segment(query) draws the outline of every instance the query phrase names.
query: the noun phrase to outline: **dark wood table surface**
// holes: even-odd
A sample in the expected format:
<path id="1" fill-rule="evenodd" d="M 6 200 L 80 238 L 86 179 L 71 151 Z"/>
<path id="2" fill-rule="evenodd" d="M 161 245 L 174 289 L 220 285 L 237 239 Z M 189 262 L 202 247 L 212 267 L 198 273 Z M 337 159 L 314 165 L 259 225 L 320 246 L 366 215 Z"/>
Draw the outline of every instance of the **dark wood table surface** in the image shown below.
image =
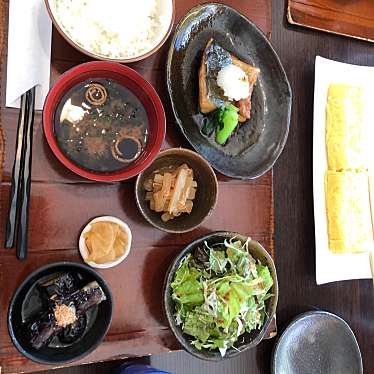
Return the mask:
<path id="1" fill-rule="evenodd" d="M 280 332 L 297 314 L 314 309 L 323 309 L 337 314 L 348 322 L 356 335 L 363 356 L 364 372 L 368 374 L 374 374 L 374 289 L 371 280 L 346 281 L 317 286 L 315 280 L 315 256 L 312 175 L 313 94 L 314 88 L 314 64 L 316 55 L 349 63 L 374 66 L 374 44 L 290 25 L 286 21 L 286 1 L 273 0 L 272 42 L 284 66 L 291 84 L 294 97 L 291 127 L 287 144 L 274 169 L 275 233 L 276 259 L 280 288 L 280 298 L 278 306 L 278 325 Z M 269 342 L 252 355 L 257 356 L 258 369 L 254 372 L 264 373 L 269 371 L 269 360 L 273 342 Z"/>
<path id="2" fill-rule="evenodd" d="M 1 248 L 4 238 L 5 219 L 8 208 L 11 172 L 14 155 L 18 110 L 4 107 L 6 67 L 7 0 L 0 3 L 0 50 L 2 69 L 0 77 L 1 97 L 0 117 L 5 140 L 5 158 L 0 189 L 0 282 L 3 286 L 0 295 L 0 370 L 6 373 L 28 372 L 50 368 L 27 359 L 18 352 L 10 340 L 7 328 L 7 310 L 13 293 L 26 276 L 43 265 L 58 261 L 81 261 L 77 248 L 77 241 L 82 227 L 93 217 L 100 215 L 114 215 L 128 223 L 133 233 L 132 253 L 123 263 L 114 268 L 100 271 L 111 289 L 114 299 L 113 319 L 110 329 L 104 340 L 96 350 L 77 363 L 84 363 L 171 351 L 180 348 L 170 330 L 162 310 L 162 286 L 166 271 L 171 261 L 182 248 L 200 235 L 217 230 L 237 231 L 260 241 L 273 256 L 273 212 L 272 171 L 253 181 L 239 181 L 219 175 L 219 199 L 216 209 L 206 222 L 193 232 L 174 236 L 160 231 L 147 224 L 138 211 L 134 199 L 134 178 L 120 183 L 97 183 L 84 180 L 67 170 L 53 155 L 44 138 L 40 113 L 36 114 L 34 123 L 33 160 L 28 253 L 28 260 L 21 262 L 17 260 L 14 252 Z M 142 61 L 130 65 L 154 85 L 164 105 L 167 116 L 167 133 L 163 148 L 181 146 L 188 146 L 177 129 L 171 109 L 165 85 L 165 64 L 169 43 L 166 43 L 157 53 Z M 53 84 L 64 71 L 90 59 L 75 50 L 54 30 L 52 42 L 51 83 Z M 255 21 L 268 36 L 271 30 L 271 0 L 225 0 L 228 4 L 233 6 Z M 180 20 L 190 8 L 202 2 L 201 0 L 176 0 L 176 22 Z"/>
<path id="3" fill-rule="evenodd" d="M 317 286 L 315 280 L 315 256 L 312 175 L 313 94 L 314 86 L 314 62 L 316 54 L 329 58 L 350 63 L 374 66 L 374 44 L 290 25 L 286 20 L 287 8 L 287 0 L 273 0 L 272 21 L 272 42 L 280 57 L 289 78 L 294 96 L 291 127 L 289 137 L 285 148 L 274 168 L 275 233 L 276 260 L 280 289 L 280 296 L 277 313 L 278 331 L 281 332 L 295 316 L 306 311 L 322 309 L 338 314 L 348 322 L 356 335 L 363 356 L 364 374 L 374 374 L 374 290 L 371 280 L 346 281 Z M 258 348 L 221 365 L 209 365 L 201 364 L 201 370 L 196 371 L 196 364 L 192 366 L 196 373 L 213 374 L 235 374 L 239 373 L 264 374 L 270 373 L 270 361 L 274 340 L 264 341 Z M 63 374 L 80 373 L 79 369 L 74 371 L 65 370 Z M 185 367 L 179 373 L 193 373 Z"/>
<path id="4" fill-rule="evenodd" d="M 363 356 L 364 372 L 368 374 L 374 372 L 374 290 L 370 280 L 348 281 L 317 286 L 315 280 L 315 264 L 312 171 L 313 96 L 314 80 L 314 59 L 317 54 L 344 62 L 374 66 L 374 45 L 368 43 L 288 25 L 286 18 L 286 0 L 273 0 L 272 41 L 288 74 L 294 95 L 294 101 L 291 127 L 288 141 L 284 151 L 274 169 L 275 231 L 276 260 L 280 287 L 280 297 L 278 309 L 278 327 L 282 330 L 296 314 L 315 309 L 323 309 L 338 314 L 349 323 L 356 335 Z M 247 373 L 269 373 L 271 352 L 275 341 L 265 341 L 258 348 L 246 353 Z M 214 365 L 214 372 L 220 372 L 219 367 Z M 226 371 L 235 374 L 235 369 Z"/>
<path id="5" fill-rule="evenodd" d="M 374 2 L 371 0 L 357 0 L 353 1 L 331 0 L 288 0 L 288 12 L 287 16 L 290 23 L 294 24 L 343 35 L 348 35 L 357 38 L 367 40 L 374 42 Z"/>

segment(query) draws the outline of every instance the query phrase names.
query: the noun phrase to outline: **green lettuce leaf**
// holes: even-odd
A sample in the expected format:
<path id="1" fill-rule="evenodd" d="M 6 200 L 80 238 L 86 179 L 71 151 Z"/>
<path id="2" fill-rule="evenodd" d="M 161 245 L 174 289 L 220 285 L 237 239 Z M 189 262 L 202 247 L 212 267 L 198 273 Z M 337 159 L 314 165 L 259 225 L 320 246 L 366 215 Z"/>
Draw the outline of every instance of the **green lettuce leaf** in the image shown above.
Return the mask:
<path id="1" fill-rule="evenodd" d="M 210 269 L 216 273 L 222 273 L 226 272 L 226 267 L 228 260 L 227 260 L 225 251 L 212 249 L 211 248 L 209 257 Z"/>
<path id="2" fill-rule="evenodd" d="M 173 292 L 172 298 L 176 301 L 181 305 L 188 304 L 191 308 L 192 306 L 201 305 L 204 301 L 203 286 L 202 282 L 200 278 L 200 272 L 197 268 L 189 266 L 189 260 L 183 262 L 179 269 L 176 272 L 174 280 L 171 285 Z"/>
<path id="3" fill-rule="evenodd" d="M 176 272 L 172 284 L 172 295 L 175 305 L 175 319 L 185 333 L 191 336 L 191 344 L 198 349 L 219 350 L 222 356 L 237 343 L 243 339 L 242 334 L 262 327 L 266 316 L 266 308 L 265 301 L 272 296 L 270 292 L 273 282 L 269 268 L 254 260 L 248 250 L 248 242 L 244 243 L 238 240 L 234 239 L 211 247 L 206 243 L 202 251 L 207 255 L 203 262 L 194 255 L 187 255 Z"/>
<path id="4" fill-rule="evenodd" d="M 273 280 L 268 267 L 261 264 L 256 265 L 256 266 L 258 274 L 258 277 L 262 279 L 262 281 L 261 285 L 264 295 L 270 290 L 273 285 Z"/>

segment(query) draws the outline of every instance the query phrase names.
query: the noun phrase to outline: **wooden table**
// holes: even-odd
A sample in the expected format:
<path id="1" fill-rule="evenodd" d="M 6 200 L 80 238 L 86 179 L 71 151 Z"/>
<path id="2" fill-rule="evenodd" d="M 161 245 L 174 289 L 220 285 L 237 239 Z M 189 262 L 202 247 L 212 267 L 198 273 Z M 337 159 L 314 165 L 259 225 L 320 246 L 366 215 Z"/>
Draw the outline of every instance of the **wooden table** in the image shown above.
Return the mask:
<path id="1" fill-rule="evenodd" d="M 309 310 L 323 309 L 337 314 L 348 322 L 356 335 L 363 356 L 364 374 L 374 374 L 374 292 L 371 280 L 347 281 L 317 286 L 315 280 L 315 260 L 312 173 L 313 98 L 314 88 L 314 62 L 316 54 L 344 62 L 363 65 L 374 66 L 374 44 L 289 25 L 286 18 L 287 10 L 287 0 L 273 0 L 272 21 L 272 42 L 284 66 L 291 84 L 294 97 L 292 119 L 288 141 L 282 155 L 274 167 L 275 235 L 276 261 L 280 290 L 280 296 L 277 313 L 278 331 L 281 332 L 295 316 Z M 264 342 L 257 348 L 221 366 L 214 365 L 209 373 L 226 373 L 235 374 L 241 372 L 264 374 L 270 373 L 270 362 L 274 339 Z"/>
<path id="2" fill-rule="evenodd" d="M 287 18 L 291 24 L 300 25 L 341 35 L 351 36 L 357 38 L 374 42 L 374 2 L 370 0 L 340 1 L 342 0 L 288 0 L 288 11 Z"/>
<path id="3" fill-rule="evenodd" d="M 110 214 L 121 218 L 129 224 L 133 233 L 133 244 L 130 256 L 118 267 L 101 272 L 111 288 L 114 298 L 114 309 L 112 325 L 104 342 L 92 354 L 77 363 L 84 363 L 180 349 L 168 327 L 162 311 L 161 300 L 163 279 L 167 268 L 174 256 L 188 243 L 204 233 L 221 229 L 240 232 L 260 241 L 273 255 L 273 215 L 272 170 L 257 180 L 248 182 L 233 180 L 219 175 L 219 200 L 216 210 L 203 226 L 191 233 L 180 235 L 165 234 L 148 225 L 137 210 L 134 199 L 134 179 L 122 183 L 102 184 L 86 181 L 65 169 L 53 155 L 44 139 L 40 113 L 35 117 L 29 237 L 29 255 L 27 261 L 21 262 L 16 259 L 14 251 L 0 249 L 0 283 L 2 287 L 0 294 L 0 369 L 5 373 L 40 370 L 48 368 L 26 359 L 14 347 L 8 335 L 6 319 L 9 302 L 15 289 L 30 272 L 45 264 L 62 260 L 81 261 L 77 248 L 77 240 L 82 227 L 94 216 Z M 0 195 L 1 212 L 0 217 L 0 243 L 4 242 L 5 219 L 7 213 L 11 174 L 14 152 L 18 110 L 4 108 L 5 96 L 6 55 L 7 1 L 1 1 L 0 40 L 2 69 L 1 74 L 1 104 L 0 113 L 5 142 L 5 157 Z M 175 125 L 165 87 L 165 64 L 168 43 L 158 53 L 141 62 L 130 64 L 153 84 L 159 93 L 167 114 L 167 134 L 163 147 L 187 146 Z M 62 72 L 88 59 L 68 45 L 58 34 L 54 32 L 53 39 L 51 78 L 52 84 Z M 270 0 L 226 0 L 251 18 L 269 35 L 271 27 Z M 201 2 L 197 0 L 176 0 L 177 21 L 192 7 Z"/>
<path id="4" fill-rule="evenodd" d="M 347 281 L 317 286 L 315 280 L 315 260 L 312 173 L 313 96 L 314 90 L 314 61 L 316 55 L 349 63 L 374 66 L 374 44 L 289 25 L 286 19 L 286 1 L 273 0 L 273 22 L 272 41 L 278 53 L 289 78 L 294 96 L 294 100 L 291 127 L 287 144 L 274 169 L 275 230 L 276 258 L 280 289 L 280 300 L 278 306 L 278 326 L 280 331 L 298 314 L 308 310 L 323 309 L 337 314 L 347 321 L 355 333 L 363 356 L 364 372 L 368 374 L 374 373 L 374 290 L 371 280 Z M 259 368 L 252 373 L 265 373 L 269 371 L 269 363 L 270 353 L 273 343 L 269 342 L 252 355 L 258 358 Z"/>
<path id="5" fill-rule="evenodd" d="M 365 374 L 374 373 L 374 361 L 372 357 L 374 350 L 374 291 L 370 280 L 340 282 L 319 286 L 315 284 L 315 267 L 312 180 L 312 152 L 314 60 L 316 54 L 347 62 L 374 66 L 374 46 L 364 42 L 297 27 L 290 26 L 286 19 L 286 0 L 273 0 L 273 24 L 272 41 L 288 74 L 294 94 L 293 116 L 289 137 L 286 147 L 274 170 L 275 226 L 276 260 L 280 287 L 280 298 L 278 308 L 278 323 L 281 330 L 298 314 L 308 310 L 324 309 L 340 315 L 349 323 L 356 335 L 363 357 Z M 269 340 L 245 355 L 247 373 L 269 373 L 271 352 L 274 342 Z M 240 359 L 233 360 L 233 366 Z"/>

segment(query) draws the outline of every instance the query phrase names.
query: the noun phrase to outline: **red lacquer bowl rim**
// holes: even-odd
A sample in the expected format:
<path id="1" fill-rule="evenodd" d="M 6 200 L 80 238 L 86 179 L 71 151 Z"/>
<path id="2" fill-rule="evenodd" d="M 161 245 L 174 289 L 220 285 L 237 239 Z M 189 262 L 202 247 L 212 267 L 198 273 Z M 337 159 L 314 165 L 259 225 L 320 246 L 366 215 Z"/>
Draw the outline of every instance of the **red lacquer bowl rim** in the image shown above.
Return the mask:
<path id="1" fill-rule="evenodd" d="M 52 151 L 59 161 L 66 167 L 73 172 L 85 178 L 96 181 L 110 182 L 128 179 L 137 175 L 149 166 L 156 157 L 159 152 L 165 136 L 166 130 L 166 119 L 164 109 L 161 101 L 154 87 L 136 71 L 126 66 L 113 62 L 94 61 L 81 64 L 67 71 L 62 75 L 51 89 L 46 99 L 43 110 L 43 127 L 45 136 Z M 150 99 L 156 118 L 156 123 L 149 123 L 150 131 L 156 131 L 155 140 L 151 149 L 147 151 L 143 160 L 132 167 L 110 173 L 97 173 L 81 168 L 66 157 L 59 147 L 55 138 L 53 130 L 54 122 L 53 120 L 56 108 L 60 99 L 68 89 L 70 89 L 75 83 L 69 86 L 69 82 L 76 80 L 79 75 L 85 75 L 90 72 L 95 73 L 99 72 L 103 74 L 102 77 L 105 78 L 105 72 L 115 73 L 124 76 L 131 81 Z M 88 79 L 85 76 L 82 81 Z"/>

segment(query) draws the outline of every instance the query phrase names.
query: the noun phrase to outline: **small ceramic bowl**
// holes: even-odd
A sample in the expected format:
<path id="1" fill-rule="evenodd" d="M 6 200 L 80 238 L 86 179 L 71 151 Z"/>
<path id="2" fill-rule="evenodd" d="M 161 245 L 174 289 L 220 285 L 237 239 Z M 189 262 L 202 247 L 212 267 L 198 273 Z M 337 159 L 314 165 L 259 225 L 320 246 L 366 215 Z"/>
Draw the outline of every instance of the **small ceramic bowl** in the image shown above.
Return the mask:
<path id="1" fill-rule="evenodd" d="M 213 170 L 207 161 L 195 152 L 187 149 L 179 148 L 172 148 L 160 152 L 159 156 L 155 160 L 147 169 L 138 176 L 135 187 L 136 201 L 138 207 L 143 216 L 150 224 L 159 229 L 171 233 L 182 233 L 191 231 L 201 225 L 204 221 L 212 212 L 216 206 L 218 191 L 218 184 L 216 176 Z M 161 221 L 161 214 L 150 209 L 149 202 L 145 200 L 145 193 L 144 182 L 157 170 L 174 165 L 179 166 L 185 163 L 194 170 L 194 179 L 197 183 L 196 197 L 193 201 L 193 208 L 191 214 L 181 214 L 180 216 L 166 222 Z"/>
<path id="2" fill-rule="evenodd" d="M 102 276 L 86 265 L 77 263 L 67 262 L 57 262 L 42 267 L 31 273 L 20 285 L 13 296 L 10 303 L 8 313 L 8 330 L 13 343 L 20 353 L 32 360 L 39 363 L 57 366 L 69 362 L 75 361 L 85 356 L 94 350 L 101 342 L 107 333 L 111 324 L 113 304 L 111 292 Z M 87 318 L 89 322 L 84 333 L 76 342 L 63 346 L 54 343 L 37 349 L 33 348 L 28 337 L 23 332 L 24 319 L 28 320 L 28 315 L 31 318 L 41 311 L 39 309 L 42 304 L 36 285 L 52 275 L 61 272 L 67 272 L 77 274 L 84 285 L 96 280 L 107 298 L 87 313 Z"/>
<path id="3" fill-rule="evenodd" d="M 161 27 L 157 28 L 154 36 L 149 47 L 140 54 L 125 58 L 111 58 L 107 56 L 93 52 L 82 46 L 70 36 L 59 19 L 56 8 L 53 3 L 56 1 L 49 0 L 45 0 L 46 7 L 54 26 L 64 39 L 77 50 L 95 59 L 124 63 L 128 63 L 142 60 L 150 56 L 159 50 L 168 38 L 173 27 L 175 16 L 175 0 L 157 0 L 157 12 L 164 21 Z M 129 2 L 129 6 L 133 7 L 136 6 L 136 2 Z"/>
<path id="4" fill-rule="evenodd" d="M 85 178 L 97 181 L 111 182 L 124 180 L 136 176 L 148 166 L 154 159 L 157 155 L 165 136 L 166 128 L 166 120 L 163 106 L 159 97 L 153 86 L 134 70 L 128 67 L 117 63 L 96 61 L 79 65 L 69 70 L 62 75 L 51 89 L 45 101 L 43 112 L 43 127 L 45 136 L 52 151 L 62 164 L 73 172 Z M 124 169 L 120 169 L 112 172 L 97 172 L 86 169 L 73 162 L 60 148 L 57 141 L 54 130 L 54 119 L 57 108 L 64 95 L 73 87 L 82 82 L 96 79 L 109 79 L 115 81 L 129 90 L 138 98 L 146 110 L 148 119 L 148 139 L 144 149 L 138 158 Z"/>
<path id="5" fill-rule="evenodd" d="M 102 216 L 94 219 L 89 222 L 82 231 L 79 240 L 79 250 L 84 262 L 92 267 L 101 269 L 105 269 L 110 268 L 116 266 L 125 260 L 125 258 L 129 255 L 131 247 L 132 238 L 132 234 L 130 229 L 128 225 L 124 222 L 116 217 L 110 216 Z M 88 254 L 89 255 L 84 236 L 85 233 L 89 232 L 91 228 L 91 224 L 98 222 L 102 222 L 105 221 L 109 221 L 118 224 L 127 235 L 128 237 L 128 241 L 127 246 L 123 255 L 114 261 L 102 264 L 100 264 L 87 260 Z"/>
<path id="6" fill-rule="evenodd" d="M 163 304 L 165 313 L 170 327 L 176 338 L 186 351 L 198 358 L 209 361 L 221 361 L 238 355 L 242 352 L 258 345 L 264 337 L 275 314 L 278 300 L 278 284 L 276 270 L 274 263 L 270 255 L 259 242 L 252 240 L 249 243 L 249 250 L 254 259 L 258 259 L 263 264 L 268 266 L 273 280 L 273 285 L 270 292 L 273 296 L 266 301 L 266 309 L 267 315 L 261 329 L 251 331 L 251 333 L 244 333 L 239 341 L 235 344 L 235 348 L 231 348 L 227 350 L 226 354 L 223 358 L 218 350 L 211 351 L 206 349 L 200 350 L 196 349 L 191 343 L 192 337 L 186 334 L 184 334 L 180 326 L 176 324 L 175 317 L 175 306 L 172 297 L 172 291 L 171 287 L 175 274 L 186 255 L 192 252 L 199 246 L 206 242 L 211 246 L 217 243 L 221 243 L 226 239 L 230 239 L 235 237 L 244 242 L 249 238 L 237 233 L 220 231 L 222 232 L 214 232 L 197 239 L 185 247 L 172 262 L 166 274 L 163 292 Z"/>

